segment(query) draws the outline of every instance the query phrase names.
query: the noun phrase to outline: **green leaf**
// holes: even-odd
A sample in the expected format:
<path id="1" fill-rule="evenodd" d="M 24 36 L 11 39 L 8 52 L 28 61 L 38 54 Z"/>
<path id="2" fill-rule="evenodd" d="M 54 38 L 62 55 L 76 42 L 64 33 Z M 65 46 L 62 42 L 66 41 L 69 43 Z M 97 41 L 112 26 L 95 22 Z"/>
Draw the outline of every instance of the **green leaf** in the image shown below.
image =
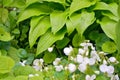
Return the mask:
<path id="1" fill-rule="evenodd" d="M 54 43 L 58 40 L 59 40 L 63 39 L 66 32 L 66 29 L 64 27 L 63 29 L 58 32 L 59 33 L 53 34 L 50 30 L 48 31 L 42 36 L 41 37 L 38 43 L 37 50 L 36 56 L 37 55 L 41 53 L 47 49 Z"/>
<path id="2" fill-rule="evenodd" d="M 116 41 L 116 34 L 115 29 L 117 24 L 118 23 L 112 20 L 107 17 L 103 17 L 105 18 L 102 18 L 102 21 L 98 21 L 98 22 L 101 26 L 101 27 L 107 36 L 115 41 Z"/>
<path id="3" fill-rule="evenodd" d="M 32 18 L 31 22 L 31 26 L 29 34 L 29 39 L 30 47 L 32 47 L 35 43 L 38 38 L 39 37 L 45 33 L 51 26 L 50 24 L 50 20 L 49 16 L 45 16 L 45 17 L 40 18 L 42 17 L 36 17 Z"/>
<path id="4" fill-rule="evenodd" d="M 98 1 L 96 0 L 79 0 L 81 1 L 77 0 L 73 0 L 72 4 L 71 2 L 70 11 L 70 15 L 74 12 L 84 8 L 89 7 L 93 5 Z"/>
<path id="5" fill-rule="evenodd" d="M 116 43 L 119 55 L 120 55 L 120 19 L 118 22 L 115 30 L 116 34 L 116 42 L 115 40 Z"/>
<path id="6" fill-rule="evenodd" d="M 9 32 L 8 34 L 7 30 L 6 32 L 4 28 L 0 27 L 0 40 L 5 41 L 9 41 L 13 39 L 13 36 L 12 38 Z"/>
<path id="7" fill-rule="evenodd" d="M 25 4 L 25 0 L 15 0 L 11 3 L 10 7 L 16 7 L 20 9 L 20 8 L 24 8 Z"/>
<path id="8" fill-rule="evenodd" d="M 107 42 L 103 43 L 102 48 L 103 51 L 109 53 L 114 53 L 117 49 L 115 43 L 114 43 L 110 41 L 105 41 Z"/>
<path id="9" fill-rule="evenodd" d="M 70 41 L 70 39 L 66 37 L 65 36 L 62 40 L 58 40 L 56 43 L 56 47 L 60 49 L 64 48 Z"/>
<path id="10" fill-rule="evenodd" d="M 89 40 L 97 40 L 95 39 L 99 38 L 99 32 L 97 31 L 91 31 L 89 35 L 87 36 L 91 39 Z"/>
<path id="11" fill-rule="evenodd" d="M 97 2 L 95 6 L 94 10 L 108 10 L 109 11 L 116 16 L 118 16 L 118 15 L 117 11 L 118 7 L 117 3 L 105 4 L 107 3 L 101 2 Z"/>
<path id="12" fill-rule="evenodd" d="M 52 2 L 64 4 L 65 2 L 65 0 L 44 0 L 42 1 Z"/>
<path id="13" fill-rule="evenodd" d="M 101 48 L 104 42 L 105 43 L 106 41 L 110 41 L 110 40 L 104 33 L 100 33 L 98 37 L 95 41 L 97 48 Z"/>
<path id="14" fill-rule="evenodd" d="M 8 10 L 4 8 L 0 8 L 0 22 L 1 22 L 5 23 L 8 17 Z"/>
<path id="15" fill-rule="evenodd" d="M 21 58 L 24 59 L 28 57 L 27 51 L 24 49 L 20 48 L 18 51 L 17 55 Z"/>
<path id="16" fill-rule="evenodd" d="M 116 16 L 111 13 L 107 11 L 103 11 L 102 14 L 103 15 L 110 18 L 111 19 L 117 22 L 118 20 L 119 22 L 119 20 L 118 16 Z"/>
<path id="17" fill-rule="evenodd" d="M 68 11 L 63 11 L 65 12 L 59 11 L 55 11 L 50 14 L 50 19 L 52 28 L 52 32 L 55 34 L 56 33 L 63 27 L 66 22 L 68 13 Z"/>
<path id="18" fill-rule="evenodd" d="M 120 20 L 120 2 L 119 0 L 119 5 L 117 10 L 118 12 L 119 18 Z"/>
<path id="19" fill-rule="evenodd" d="M 44 76 L 39 75 L 41 76 L 37 76 L 31 77 L 30 78 L 29 80 L 46 80 L 42 77 Z"/>
<path id="20" fill-rule="evenodd" d="M 13 74 L 16 76 L 20 76 L 18 75 L 24 76 L 28 76 L 30 74 L 35 74 L 35 72 L 36 72 L 34 68 L 31 67 L 33 66 L 25 66 L 17 65 L 19 66 L 16 65 L 13 69 Z"/>
<path id="21" fill-rule="evenodd" d="M 89 26 L 95 21 L 95 13 L 93 12 L 82 11 L 81 16 L 79 19 L 79 22 L 77 26 L 76 27 L 77 30 L 79 34 L 83 35 L 84 32 L 88 27 Z M 86 18 L 86 16 L 87 16 L 87 17 Z"/>
<path id="22" fill-rule="evenodd" d="M 14 1 L 12 0 L 3 0 L 3 5 L 6 6 L 10 6 L 10 4 Z"/>
<path id="23" fill-rule="evenodd" d="M 18 50 L 16 48 L 12 47 L 10 47 L 8 51 L 8 56 L 10 56 L 15 62 L 19 62 L 20 60 L 20 59 L 17 54 L 18 52 Z"/>
<path id="24" fill-rule="evenodd" d="M 28 76 L 18 76 L 14 79 L 17 80 L 28 80 Z"/>
<path id="25" fill-rule="evenodd" d="M 36 3 L 32 4 L 26 8 L 25 7 L 25 11 L 24 9 L 20 14 L 17 22 L 20 22 L 31 17 L 36 16 L 37 16 L 45 14 L 49 14 L 51 10 L 49 8 L 47 5 L 39 3 Z"/>
<path id="26" fill-rule="evenodd" d="M 80 42 L 81 44 L 84 40 L 84 38 L 85 37 L 81 36 L 81 34 L 77 34 L 79 33 L 75 34 L 72 40 L 72 43 L 74 47 L 79 47 L 80 46 Z"/>
<path id="27" fill-rule="evenodd" d="M 0 56 L 0 73 L 6 73 L 10 72 L 13 67 L 15 63 L 10 57 L 4 56 Z"/>
<path id="28" fill-rule="evenodd" d="M 51 63 L 55 60 L 56 56 L 55 53 L 45 53 L 45 56 L 44 54 L 43 58 L 46 64 L 47 63 Z"/>
<path id="29" fill-rule="evenodd" d="M 29 6 L 29 5 L 40 1 L 42 0 L 26 0 L 26 5 Z"/>
<path id="30" fill-rule="evenodd" d="M 103 75 L 98 75 L 100 76 L 97 76 L 96 80 L 110 80 L 110 79 Z"/>

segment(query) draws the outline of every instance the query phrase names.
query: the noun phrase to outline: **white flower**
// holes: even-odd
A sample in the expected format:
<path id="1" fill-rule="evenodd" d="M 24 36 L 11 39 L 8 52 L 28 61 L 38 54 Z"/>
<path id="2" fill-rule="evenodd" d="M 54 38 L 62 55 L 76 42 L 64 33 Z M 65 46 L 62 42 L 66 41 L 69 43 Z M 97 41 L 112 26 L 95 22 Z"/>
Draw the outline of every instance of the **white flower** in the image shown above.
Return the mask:
<path id="1" fill-rule="evenodd" d="M 114 75 L 111 77 L 111 80 L 120 80 L 118 74 Z"/>
<path id="2" fill-rule="evenodd" d="M 108 66 L 104 64 L 102 64 L 102 66 L 101 64 L 99 68 L 100 70 L 100 71 L 104 73 L 107 72 L 109 74 L 113 74 L 114 72 L 114 67 L 112 66 Z"/>
<path id="3" fill-rule="evenodd" d="M 103 64 L 102 65 L 101 64 L 99 68 L 100 70 L 100 71 L 104 73 L 107 72 L 107 65 Z"/>
<path id="4" fill-rule="evenodd" d="M 83 55 L 85 52 L 85 50 L 81 48 L 78 49 L 78 54 Z"/>
<path id="5" fill-rule="evenodd" d="M 87 65 L 83 63 L 81 65 L 80 63 L 78 67 L 79 71 L 80 71 L 84 73 L 87 68 Z"/>
<path id="6" fill-rule="evenodd" d="M 114 67 L 112 66 L 108 66 L 107 69 L 108 67 L 107 72 L 109 74 L 113 74 L 114 72 Z"/>
<path id="7" fill-rule="evenodd" d="M 115 57 L 111 57 L 110 56 L 109 61 L 114 63 L 115 62 L 117 61 Z"/>
<path id="8" fill-rule="evenodd" d="M 87 57 L 82 58 L 84 59 L 83 62 L 85 64 L 89 64 L 89 58 Z"/>
<path id="9" fill-rule="evenodd" d="M 33 61 L 33 65 L 38 66 L 43 64 L 44 60 L 42 59 L 36 59 Z"/>
<path id="10" fill-rule="evenodd" d="M 64 48 L 63 52 L 66 54 L 64 55 L 68 55 L 66 56 L 70 55 L 70 54 L 73 49 L 71 46 L 69 47 Z"/>
<path id="11" fill-rule="evenodd" d="M 53 47 L 49 47 L 48 50 L 50 52 L 54 51 L 53 50 Z"/>
<path id="12" fill-rule="evenodd" d="M 99 56 L 96 51 L 93 50 L 93 52 L 92 50 L 90 54 L 92 55 L 90 55 L 92 59 L 93 58 L 97 60 L 97 61 L 101 61 L 100 57 Z"/>
<path id="13" fill-rule="evenodd" d="M 55 66 L 55 70 L 59 72 L 63 70 L 63 65 L 57 65 L 59 66 Z"/>
<path id="14" fill-rule="evenodd" d="M 42 66 L 33 66 L 33 68 L 37 71 L 42 71 Z"/>
<path id="15" fill-rule="evenodd" d="M 71 73 L 75 71 L 76 69 L 76 65 L 72 63 L 71 63 L 68 65 L 68 69 Z"/>
<path id="16" fill-rule="evenodd" d="M 81 63 L 83 62 L 83 56 L 79 55 L 77 55 L 76 60 L 76 62 Z"/>
<path id="17" fill-rule="evenodd" d="M 36 71 L 42 71 L 43 64 L 44 60 L 42 59 L 35 59 L 33 62 L 33 69 L 34 67 Z"/>
<path id="18" fill-rule="evenodd" d="M 86 80 L 95 80 L 96 76 L 97 75 L 91 75 L 93 76 L 87 75 L 86 76 Z"/>
<path id="19" fill-rule="evenodd" d="M 89 61 L 88 65 L 89 64 L 90 65 L 94 65 L 95 63 L 95 59 L 94 58 L 90 58 Z"/>
<path id="20" fill-rule="evenodd" d="M 56 58 L 54 62 L 53 60 L 53 65 L 55 65 L 55 66 L 59 64 L 61 62 L 61 58 Z"/>

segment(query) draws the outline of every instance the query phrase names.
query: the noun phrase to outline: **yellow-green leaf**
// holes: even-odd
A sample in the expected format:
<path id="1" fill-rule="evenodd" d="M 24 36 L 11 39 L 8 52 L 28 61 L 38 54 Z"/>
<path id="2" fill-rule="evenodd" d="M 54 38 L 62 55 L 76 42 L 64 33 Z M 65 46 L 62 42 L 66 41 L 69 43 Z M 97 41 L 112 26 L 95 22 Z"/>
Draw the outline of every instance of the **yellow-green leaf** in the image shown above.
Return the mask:
<path id="1" fill-rule="evenodd" d="M 0 73 L 6 73 L 10 72 L 13 67 L 15 63 L 14 60 L 13 61 L 10 57 L 4 56 L 0 56 Z"/>

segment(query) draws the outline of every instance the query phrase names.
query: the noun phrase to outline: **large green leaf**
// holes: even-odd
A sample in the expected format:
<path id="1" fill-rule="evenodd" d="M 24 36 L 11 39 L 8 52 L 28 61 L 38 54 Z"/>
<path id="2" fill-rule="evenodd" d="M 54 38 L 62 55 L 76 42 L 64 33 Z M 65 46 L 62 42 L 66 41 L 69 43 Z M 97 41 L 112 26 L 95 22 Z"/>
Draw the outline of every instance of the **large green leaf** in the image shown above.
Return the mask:
<path id="1" fill-rule="evenodd" d="M 0 56 L 0 73 L 6 73 L 10 72 L 13 67 L 15 63 L 10 57 L 4 56 Z"/>
<path id="2" fill-rule="evenodd" d="M 40 18 L 42 17 L 36 17 L 32 18 L 31 22 L 31 26 L 29 35 L 29 39 L 30 47 L 32 47 L 35 43 L 38 38 L 39 37 L 45 33 L 48 29 L 49 28 L 51 27 L 50 23 L 50 19 L 49 16 L 45 16 L 45 17 Z"/>
<path id="3" fill-rule="evenodd" d="M 73 0 L 72 4 L 71 2 L 70 10 L 70 14 L 72 14 L 74 12 L 83 8 L 90 7 L 90 6 L 95 4 L 97 1 L 98 0 Z"/>
<path id="4" fill-rule="evenodd" d="M 4 28 L 0 27 L 0 40 L 5 41 L 10 41 L 10 40 L 14 38 L 12 37 L 11 37 L 10 33 L 6 31 L 5 30 Z"/>
<path id="5" fill-rule="evenodd" d="M 58 32 L 59 33 L 53 34 L 50 30 L 48 31 L 42 36 L 41 37 L 38 43 L 37 50 L 37 55 L 38 55 L 47 49 L 54 43 L 58 40 L 59 40 L 63 39 L 66 32 L 66 29 L 63 29 Z"/>
<path id="6" fill-rule="evenodd" d="M 105 4 L 107 3 L 101 2 L 97 2 L 95 7 L 94 10 L 108 10 L 109 11 L 116 16 L 118 16 L 118 15 L 117 11 L 118 7 L 117 3 Z"/>
<path id="7" fill-rule="evenodd" d="M 77 30 L 79 34 L 83 35 L 84 32 L 88 27 L 89 26 L 95 21 L 95 16 L 94 12 L 92 12 L 82 11 L 81 16 L 79 20 L 79 22 L 77 26 L 76 27 Z"/>
<path id="8" fill-rule="evenodd" d="M 67 17 L 68 13 L 68 11 L 63 11 L 65 12 L 59 11 L 55 11 L 51 13 L 50 16 L 51 24 L 52 28 L 52 32 L 55 34 L 57 32 L 63 27 L 66 22 Z"/>
<path id="9" fill-rule="evenodd" d="M 115 42 L 116 40 L 116 34 L 115 30 L 116 28 L 117 22 L 116 22 L 112 20 L 107 17 L 103 17 L 105 18 L 102 18 L 102 21 L 98 21 L 99 24 L 100 22 L 101 27 L 107 36 L 114 40 Z"/>
<path id="10" fill-rule="evenodd" d="M 47 5 L 39 3 L 35 3 L 33 4 L 32 4 L 25 9 L 25 10 L 20 13 L 18 20 L 18 22 L 20 22 L 33 16 L 38 16 L 44 14 L 49 14 L 50 10 L 51 11 L 49 7 Z"/>

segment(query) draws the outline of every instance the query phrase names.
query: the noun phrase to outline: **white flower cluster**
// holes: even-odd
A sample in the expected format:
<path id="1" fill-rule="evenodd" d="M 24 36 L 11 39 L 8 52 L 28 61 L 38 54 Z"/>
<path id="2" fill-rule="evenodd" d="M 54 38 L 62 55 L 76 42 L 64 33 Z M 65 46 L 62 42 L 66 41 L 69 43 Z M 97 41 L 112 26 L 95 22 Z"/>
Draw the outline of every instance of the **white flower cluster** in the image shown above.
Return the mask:
<path id="1" fill-rule="evenodd" d="M 85 73 L 86 72 L 88 67 L 91 66 L 98 65 L 99 67 L 99 69 L 94 71 L 94 74 L 92 75 L 87 74 L 85 79 L 88 80 L 95 80 L 97 75 L 101 74 L 99 73 L 103 73 L 108 74 L 106 75 L 112 79 L 110 80 L 119 80 L 119 79 L 118 75 L 114 75 L 114 66 L 110 64 L 117 64 L 118 62 L 115 57 L 111 57 L 107 59 L 105 58 L 107 53 L 102 52 L 98 52 L 96 51 L 94 46 L 93 45 L 93 44 L 88 41 L 85 42 L 80 44 L 81 47 L 83 47 L 78 49 L 78 54 L 75 56 L 74 56 L 71 54 L 73 50 L 72 46 L 71 46 L 64 48 L 63 52 L 65 52 L 63 53 L 69 57 L 67 58 L 71 60 L 68 60 L 70 63 L 63 67 L 64 66 L 60 64 L 61 62 L 61 58 L 56 58 L 54 62 L 53 63 L 54 67 L 55 65 L 55 69 L 56 71 L 69 70 L 70 73 L 72 73 L 76 71 L 77 70 L 78 70 L 83 73 Z"/>

